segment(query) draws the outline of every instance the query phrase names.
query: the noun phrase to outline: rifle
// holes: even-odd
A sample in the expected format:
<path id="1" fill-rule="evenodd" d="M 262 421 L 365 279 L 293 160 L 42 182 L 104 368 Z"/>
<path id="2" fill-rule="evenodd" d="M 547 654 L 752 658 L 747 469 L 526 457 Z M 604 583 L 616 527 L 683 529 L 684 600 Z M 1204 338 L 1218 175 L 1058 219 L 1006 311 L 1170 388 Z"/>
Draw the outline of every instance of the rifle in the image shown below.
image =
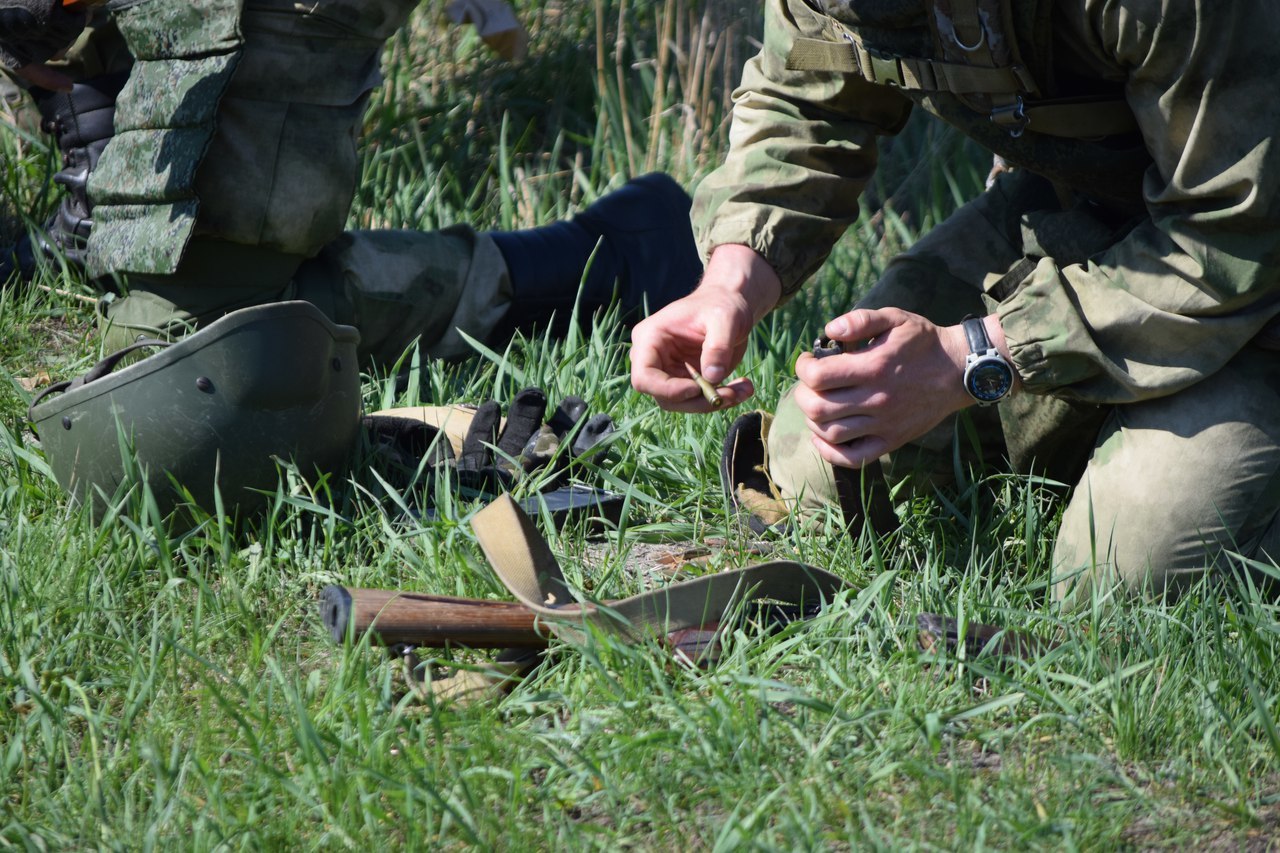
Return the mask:
<path id="1" fill-rule="evenodd" d="M 330 585 L 321 592 L 321 620 L 336 643 L 368 634 L 372 642 L 386 647 L 441 648 L 456 646 L 478 649 L 546 649 L 551 636 L 538 616 L 523 604 L 387 590 L 354 588 Z M 985 650 L 997 656 L 1030 659 L 1054 648 L 1058 644 L 992 625 L 969 623 L 962 638 L 956 619 L 923 612 L 916 619 L 918 644 L 925 653 L 955 654 L 962 644 L 967 658 L 976 657 Z M 664 642 L 676 657 L 705 667 L 719 658 L 719 637 L 725 625 L 714 622 L 694 628 L 687 628 L 667 634 Z M 770 602 L 749 602 L 739 623 L 754 623 L 770 633 L 817 615 L 819 607 L 801 607 Z"/>
<path id="2" fill-rule="evenodd" d="M 353 588 L 331 585 L 324 588 L 320 596 L 322 621 L 336 643 L 368 634 L 372 642 L 386 647 L 441 648 L 457 646 L 478 649 L 546 649 L 551 635 L 538 615 L 523 604 L 376 589 Z M 676 657 L 698 665 L 707 665 L 719 657 L 719 638 L 726 626 L 717 621 L 664 634 L 665 645 Z M 818 604 L 805 607 L 761 601 L 746 602 L 737 624 L 754 624 L 771 633 L 791 624 L 818 615 Z"/>

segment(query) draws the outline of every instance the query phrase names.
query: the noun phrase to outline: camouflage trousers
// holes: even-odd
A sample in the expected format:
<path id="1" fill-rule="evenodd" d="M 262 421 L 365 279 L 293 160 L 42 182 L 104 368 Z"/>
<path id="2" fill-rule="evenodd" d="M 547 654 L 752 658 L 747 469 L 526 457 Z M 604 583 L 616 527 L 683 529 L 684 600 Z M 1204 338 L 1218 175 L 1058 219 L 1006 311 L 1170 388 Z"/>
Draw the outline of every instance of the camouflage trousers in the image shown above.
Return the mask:
<path id="1" fill-rule="evenodd" d="M 975 444 L 953 418 L 917 441 L 882 460 L 889 479 L 935 483 L 952 477 L 955 446 L 970 459 L 1024 473 L 1036 472 L 1071 487 L 1053 557 L 1054 598 L 1075 607 L 1118 589 L 1129 594 L 1174 596 L 1208 572 L 1255 571 L 1248 560 L 1272 562 L 1280 553 L 1280 353 L 1250 345 L 1213 376 L 1170 396 L 1119 405 L 1091 405 L 1023 392 L 991 408 L 966 411 L 980 441 Z M 1049 185 L 1030 174 L 1004 175 L 991 190 L 967 205 L 893 261 L 859 307 L 900 307 L 946 326 L 995 309 L 997 289 L 1006 272 L 1025 256 L 1047 256 L 1065 263 L 1081 260 L 1123 235 L 1127 226 L 1109 223 L 1086 205 L 1062 212 Z M 821 495 L 833 479 L 816 454 L 799 461 L 794 450 L 796 423 L 804 423 L 786 394 L 769 435 L 770 469 L 783 457 L 809 472 L 790 476 Z"/>
<path id="2" fill-rule="evenodd" d="M 116 350 L 140 337 L 174 338 L 231 310 L 280 300 L 301 299 L 314 303 L 335 322 L 355 326 L 361 333 L 359 352 L 362 364 L 393 365 L 415 341 L 425 357 L 458 358 L 473 352 L 463 335 L 485 340 L 507 313 L 512 298 L 506 262 L 491 237 L 461 225 L 438 231 L 378 230 L 345 232 L 327 244 L 314 258 L 303 258 L 253 246 L 203 238 L 192 239 L 175 274 L 129 277 L 127 296 L 107 296 L 100 305 L 99 315 L 105 348 Z"/>

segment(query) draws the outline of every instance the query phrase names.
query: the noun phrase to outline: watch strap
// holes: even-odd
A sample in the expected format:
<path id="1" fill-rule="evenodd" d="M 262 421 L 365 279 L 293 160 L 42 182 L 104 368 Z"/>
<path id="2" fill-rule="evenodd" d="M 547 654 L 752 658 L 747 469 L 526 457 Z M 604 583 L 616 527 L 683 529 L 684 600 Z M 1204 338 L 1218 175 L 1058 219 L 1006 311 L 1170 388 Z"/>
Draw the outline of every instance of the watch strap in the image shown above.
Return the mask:
<path id="1" fill-rule="evenodd" d="M 984 322 L 982 318 L 970 317 L 962 321 L 962 326 L 966 335 L 970 351 L 975 354 L 982 354 L 993 348 L 986 331 Z"/>

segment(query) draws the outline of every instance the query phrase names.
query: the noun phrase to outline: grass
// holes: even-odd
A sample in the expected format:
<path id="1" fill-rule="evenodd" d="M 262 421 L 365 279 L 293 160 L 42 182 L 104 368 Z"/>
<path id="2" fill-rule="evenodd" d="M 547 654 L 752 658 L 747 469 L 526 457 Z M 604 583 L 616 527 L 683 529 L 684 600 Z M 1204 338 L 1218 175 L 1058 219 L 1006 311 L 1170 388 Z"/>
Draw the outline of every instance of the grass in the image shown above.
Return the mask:
<path id="1" fill-rule="evenodd" d="M 1063 616 L 1046 604 L 1047 565 L 1060 502 L 1044 485 L 994 473 L 943 494 L 903 499 L 904 528 L 889 541 L 849 540 L 832 530 L 772 537 L 769 548 L 845 575 L 856 590 L 810 623 L 773 636 L 731 635 L 723 662 L 705 673 L 680 667 L 653 645 L 627 646 L 603 636 L 553 650 L 547 664 L 502 701 L 432 709 L 406 693 L 399 665 L 377 649 L 336 647 L 321 629 L 315 595 L 328 582 L 502 598 L 466 524 L 476 504 L 447 502 L 433 522 L 407 516 L 375 481 L 338 484 L 330 502 L 290 489 L 255 530 L 236 532 L 210 518 L 174 531 L 122 518 L 100 527 L 63 501 L 24 422 L 28 393 L 18 379 L 77 374 L 96 356 L 91 307 L 37 288 L 0 295 L 0 847 L 25 848 L 766 848 L 1269 848 L 1280 829 L 1280 763 L 1276 671 L 1280 637 L 1275 607 L 1252 590 L 1203 586 L 1174 604 L 1124 604 Z M 533 58 L 514 68 L 487 57 L 465 33 L 440 30 L 425 11 L 388 49 L 388 81 L 371 106 L 354 224 L 430 228 L 457 221 L 514 228 L 556 219 L 637 171 L 657 167 L 695 184 L 723 150 L 725 71 L 750 51 L 751 20 L 731 3 L 521 4 L 533 34 Z M 367 376 L 366 405 L 504 397 L 527 382 L 544 386 L 553 400 L 575 392 L 625 426 L 610 463 L 592 474 L 629 497 L 623 524 L 591 544 L 582 528 L 546 532 L 569 573 L 599 598 L 639 589 L 638 554 L 654 539 L 726 538 L 721 564 L 743 564 L 751 537 L 729 516 L 715 470 L 730 412 L 699 418 L 663 414 L 628 390 L 624 333 L 607 321 L 561 342 L 536 337 L 456 366 L 408 359 L 410 382 Z M 980 187 L 982 159 L 950 135 L 918 122 L 893 144 L 865 215 L 806 294 L 766 322 L 743 363 L 768 408 L 787 385 L 791 362 L 829 313 L 852 300 L 890 256 Z M 910 622 L 921 609 L 1027 627 L 1063 644 L 1030 664 L 932 658 L 917 650 Z M 39 208 L 46 155 L 30 142 L 7 139 L 4 192 L 13 210 Z M 49 271 L 37 284 L 84 292 L 82 282 Z"/>

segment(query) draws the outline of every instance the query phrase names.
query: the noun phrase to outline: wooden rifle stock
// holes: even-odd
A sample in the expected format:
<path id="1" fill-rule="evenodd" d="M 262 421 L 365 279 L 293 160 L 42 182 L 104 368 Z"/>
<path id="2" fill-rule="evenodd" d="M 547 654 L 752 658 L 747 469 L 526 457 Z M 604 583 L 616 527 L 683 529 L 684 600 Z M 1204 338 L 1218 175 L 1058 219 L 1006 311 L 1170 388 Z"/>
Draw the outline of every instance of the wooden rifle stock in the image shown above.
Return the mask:
<path id="1" fill-rule="evenodd" d="M 438 648 L 453 646 L 476 648 L 547 648 L 549 635 L 529 609 L 520 604 L 385 590 L 352 588 L 330 585 L 321 592 L 322 621 L 336 642 L 342 642 L 349 636 L 357 638 L 372 630 L 372 640 L 385 646 L 402 645 Z"/>

